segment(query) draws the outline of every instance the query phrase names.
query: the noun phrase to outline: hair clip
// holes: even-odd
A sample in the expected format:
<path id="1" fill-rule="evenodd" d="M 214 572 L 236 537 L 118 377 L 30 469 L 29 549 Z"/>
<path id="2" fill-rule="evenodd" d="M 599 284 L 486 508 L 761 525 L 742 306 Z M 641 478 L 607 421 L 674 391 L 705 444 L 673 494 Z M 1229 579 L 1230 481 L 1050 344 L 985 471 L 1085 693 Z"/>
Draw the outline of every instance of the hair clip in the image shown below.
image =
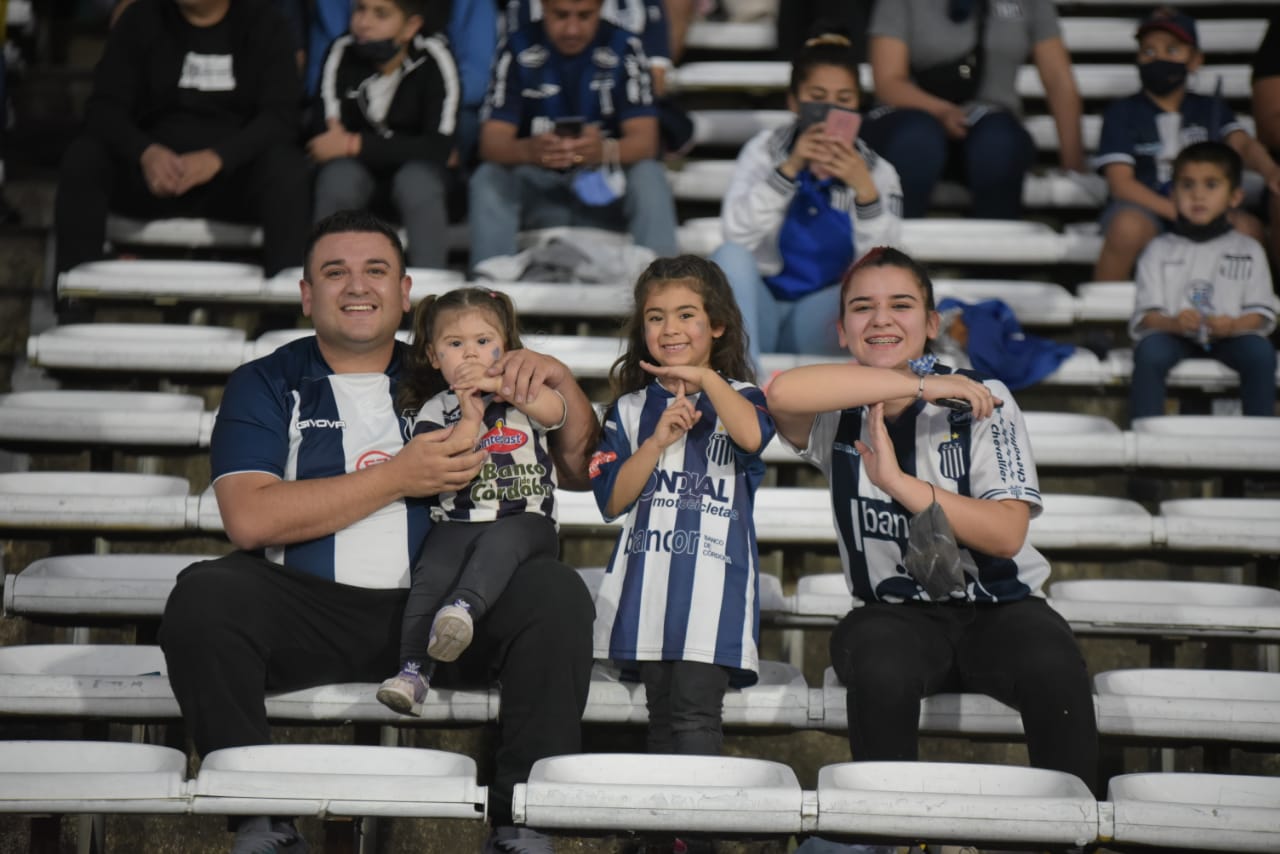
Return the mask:
<path id="1" fill-rule="evenodd" d="M 851 47 L 851 41 L 845 36 L 835 33 L 823 33 L 809 39 L 804 43 L 804 47 L 808 48 L 823 45 L 834 45 L 844 47 Z"/>
<path id="2" fill-rule="evenodd" d="M 934 366 L 938 360 L 936 355 L 931 353 L 927 353 L 916 359 L 911 359 L 906 363 L 913 373 L 922 378 L 931 373 Z"/>

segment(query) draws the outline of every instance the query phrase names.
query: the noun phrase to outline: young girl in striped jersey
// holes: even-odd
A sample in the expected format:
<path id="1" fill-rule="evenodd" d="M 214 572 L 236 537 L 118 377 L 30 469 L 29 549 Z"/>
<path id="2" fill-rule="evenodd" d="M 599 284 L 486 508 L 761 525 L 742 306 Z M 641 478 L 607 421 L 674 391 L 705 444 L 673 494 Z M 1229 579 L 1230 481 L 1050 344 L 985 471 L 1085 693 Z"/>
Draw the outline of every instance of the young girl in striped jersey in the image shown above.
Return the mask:
<path id="1" fill-rule="evenodd" d="M 649 718 L 648 750 L 655 753 L 714 754 L 720 751 L 722 702 L 727 687 L 754 684 L 758 669 L 758 555 L 753 520 L 754 494 L 765 472 L 760 453 L 776 432 L 761 390 L 754 386 L 741 315 L 721 269 L 710 261 L 688 255 L 655 260 L 640 277 L 634 289 L 634 310 L 625 327 L 626 351 L 613 366 L 611 376 L 617 398 L 607 413 L 600 445 L 591 463 L 593 489 L 604 517 L 628 516 L 596 599 L 595 655 L 637 670 L 646 687 Z"/>
<path id="2" fill-rule="evenodd" d="M 509 350 L 522 349 L 514 307 L 506 294 L 478 288 L 464 288 L 422 300 L 414 315 L 414 348 L 397 396 L 400 409 L 409 409 L 422 400 L 411 431 L 415 434 L 452 428 L 477 436 L 477 449 L 488 451 L 488 460 L 466 489 L 430 498 L 432 525 L 413 571 L 401 631 L 401 672 L 381 684 L 376 699 L 402 714 L 419 715 L 436 662 L 454 661 L 471 643 L 474 625 L 503 592 L 517 567 L 536 555 L 558 556 L 558 537 L 554 514 L 554 469 L 544 435 L 564 425 L 566 402 L 556 391 L 546 389 L 534 399 L 519 403 L 506 401 L 498 394 L 501 378 L 486 373 Z"/>

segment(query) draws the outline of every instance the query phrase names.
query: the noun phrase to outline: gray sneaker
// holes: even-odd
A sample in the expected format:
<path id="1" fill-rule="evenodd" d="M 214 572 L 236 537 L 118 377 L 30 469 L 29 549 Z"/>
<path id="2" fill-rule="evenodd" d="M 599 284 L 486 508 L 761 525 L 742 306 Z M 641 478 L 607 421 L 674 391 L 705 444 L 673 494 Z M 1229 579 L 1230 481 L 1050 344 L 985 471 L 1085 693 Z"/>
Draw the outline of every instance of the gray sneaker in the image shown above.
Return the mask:
<path id="1" fill-rule="evenodd" d="M 473 623 L 469 604 L 461 599 L 443 607 L 435 615 L 430 631 L 427 652 L 430 657 L 440 662 L 451 662 L 457 659 L 471 643 L 473 635 Z"/>
<path id="2" fill-rule="evenodd" d="M 481 854 L 554 854 L 554 849 L 550 837 L 526 827 L 502 826 L 494 828 L 486 842 Z"/>
<path id="3" fill-rule="evenodd" d="M 292 821 L 273 820 L 265 816 L 246 818 L 238 826 L 230 854 L 308 854 L 309 847 L 306 841 L 297 831 Z"/>

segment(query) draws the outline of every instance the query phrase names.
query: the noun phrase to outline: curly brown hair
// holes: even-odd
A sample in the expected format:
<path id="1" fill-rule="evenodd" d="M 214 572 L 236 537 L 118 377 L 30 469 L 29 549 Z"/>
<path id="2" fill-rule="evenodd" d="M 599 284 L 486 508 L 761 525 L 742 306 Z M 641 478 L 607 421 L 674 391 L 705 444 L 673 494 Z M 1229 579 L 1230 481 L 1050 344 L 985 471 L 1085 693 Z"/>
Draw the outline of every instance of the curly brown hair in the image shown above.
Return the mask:
<path id="1" fill-rule="evenodd" d="M 438 296 L 430 295 L 424 298 L 415 309 L 412 326 L 413 341 L 407 363 L 401 377 L 396 397 L 397 408 L 401 410 L 419 407 L 436 394 L 449 387 L 441 371 L 431 365 L 429 351 L 440 321 L 447 314 L 471 310 L 487 312 L 502 334 L 504 352 L 524 348 L 519 336 L 518 318 L 512 300 L 503 292 L 475 287 L 463 287 Z"/>
<path id="2" fill-rule="evenodd" d="M 700 296 L 711 325 L 724 327 L 724 334 L 713 340 L 710 358 L 711 367 L 723 377 L 754 383 L 755 375 L 748 353 L 748 336 L 740 311 L 724 273 L 716 263 L 694 255 L 687 254 L 653 261 L 639 277 L 634 288 L 632 310 L 621 330 L 627 348 L 611 367 L 610 378 L 614 399 L 646 387 L 652 378 L 639 365 L 642 360 L 657 361 L 647 348 L 644 331 L 644 306 L 651 293 L 671 284 L 682 284 Z"/>

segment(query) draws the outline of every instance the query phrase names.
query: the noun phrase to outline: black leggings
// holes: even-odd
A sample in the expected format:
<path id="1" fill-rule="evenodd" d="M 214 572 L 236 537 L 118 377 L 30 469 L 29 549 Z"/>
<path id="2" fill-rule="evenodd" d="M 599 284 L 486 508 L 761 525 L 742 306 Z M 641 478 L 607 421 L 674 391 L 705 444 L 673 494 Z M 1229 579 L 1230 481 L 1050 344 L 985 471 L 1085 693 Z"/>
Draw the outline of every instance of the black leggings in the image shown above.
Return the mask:
<path id="1" fill-rule="evenodd" d="M 647 752 L 689 755 L 719 755 L 723 740 L 722 722 L 723 700 L 729 681 L 729 670 L 719 665 L 689 661 L 645 661 L 640 663 L 641 677 L 645 685 L 649 723 L 647 737 Z"/>
<path id="2" fill-rule="evenodd" d="M 1073 773 L 1092 789 L 1096 788 L 1098 739 L 1090 682 L 1085 662 L 1067 623 L 1040 597 L 998 604 L 873 603 L 850 611 L 833 632 L 829 646 L 834 670 L 847 689 L 850 749 L 854 760 L 917 760 L 921 698 L 938 693 L 963 690 L 984 693 L 1021 711 L 1031 766 Z"/>

